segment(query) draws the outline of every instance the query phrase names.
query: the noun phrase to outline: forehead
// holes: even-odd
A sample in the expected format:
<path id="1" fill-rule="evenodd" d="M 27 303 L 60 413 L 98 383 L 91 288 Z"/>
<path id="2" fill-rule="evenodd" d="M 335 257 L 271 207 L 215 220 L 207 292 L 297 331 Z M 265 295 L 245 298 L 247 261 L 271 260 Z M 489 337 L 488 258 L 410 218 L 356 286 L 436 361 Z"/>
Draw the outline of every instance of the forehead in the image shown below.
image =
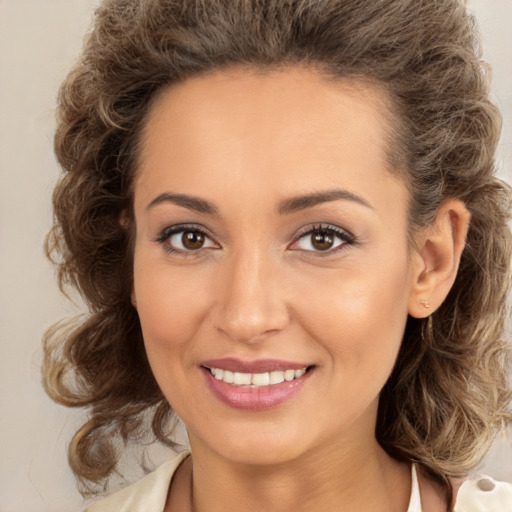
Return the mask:
<path id="1" fill-rule="evenodd" d="M 173 135 L 179 138 L 201 135 L 201 128 L 208 130 L 221 125 L 222 121 L 251 124 L 257 129 L 266 127 L 278 129 L 280 122 L 286 124 L 286 131 L 295 128 L 297 133 L 306 136 L 317 128 L 316 138 L 323 129 L 325 138 L 339 136 L 332 121 L 336 118 L 342 123 L 353 113 L 347 104 L 356 101 L 359 112 L 354 113 L 364 119 L 364 123 L 352 123 L 352 130 L 373 128 L 380 140 L 374 139 L 374 143 L 383 142 L 392 130 L 393 118 L 390 98 L 383 88 L 374 83 L 353 78 L 339 79 L 309 68 L 289 67 L 271 70 L 235 67 L 193 77 L 165 88 L 157 94 L 148 113 L 142 138 L 142 148 L 146 149 L 155 135 L 150 129 L 159 125 L 169 130 L 176 126 Z M 381 145 L 380 150 L 389 149 Z M 192 130 L 183 131 L 188 126 Z M 210 132 L 208 136 L 213 137 L 214 133 Z"/>
<path id="2" fill-rule="evenodd" d="M 207 193 L 220 192 L 241 183 L 255 183 L 260 180 L 266 183 L 266 193 L 289 194 L 326 186 L 353 189 L 365 184 L 368 193 L 380 191 L 384 181 L 396 180 L 389 171 L 389 101 L 385 92 L 376 86 L 355 81 L 334 81 L 308 69 L 286 68 L 281 70 L 264 73 L 243 69 L 233 69 L 193 78 L 163 90 L 154 101 L 148 114 L 143 134 L 135 189 L 149 202 L 149 195 L 179 187 L 183 193 L 201 190 Z"/>

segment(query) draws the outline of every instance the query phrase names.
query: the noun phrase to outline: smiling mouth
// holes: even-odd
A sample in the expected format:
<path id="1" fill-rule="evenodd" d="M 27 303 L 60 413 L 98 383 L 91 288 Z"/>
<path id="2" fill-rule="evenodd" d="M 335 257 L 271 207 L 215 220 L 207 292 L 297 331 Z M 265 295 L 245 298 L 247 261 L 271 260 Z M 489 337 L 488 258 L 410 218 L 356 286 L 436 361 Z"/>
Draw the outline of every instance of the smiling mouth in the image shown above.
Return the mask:
<path id="1" fill-rule="evenodd" d="M 300 378 L 308 371 L 309 367 L 305 367 L 300 369 L 289 369 L 281 371 L 273 371 L 261 373 L 244 373 L 231 371 L 213 367 L 204 367 L 209 370 L 211 374 L 216 380 L 220 380 L 228 384 L 238 387 L 258 388 L 271 386 L 285 382 L 290 382 Z"/>
<path id="2" fill-rule="evenodd" d="M 309 380 L 315 366 L 286 361 L 274 360 L 242 361 L 234 358 L 225 358 L 213 360 L 203 361 L 200 365 L 208 387 L 215 397 L 228 406 L 235 409 L 251 411 L 263 411 L 277 406 L 287 401 L 299 393 Z"/>

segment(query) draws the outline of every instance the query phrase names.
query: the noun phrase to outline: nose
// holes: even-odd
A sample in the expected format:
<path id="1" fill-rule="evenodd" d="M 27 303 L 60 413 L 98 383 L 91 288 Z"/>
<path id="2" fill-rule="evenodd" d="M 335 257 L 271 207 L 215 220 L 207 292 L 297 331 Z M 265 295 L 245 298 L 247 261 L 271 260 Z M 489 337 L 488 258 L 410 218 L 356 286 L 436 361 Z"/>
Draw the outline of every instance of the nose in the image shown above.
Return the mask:
<path id="1" fill-rule="evenodd" d="M 241 250 L 235 255 L 224 262 L 224 268 L 217 277 L 218 289 L 218 299 L 214 323 L 217 330 L 234 341 L 247 344 L 254 344 L 282 330 L 290 320 L 286 302 L 283 295 L 283 289 L 278 265 L 272 262 L 272 258 L 254 250 Z"/>

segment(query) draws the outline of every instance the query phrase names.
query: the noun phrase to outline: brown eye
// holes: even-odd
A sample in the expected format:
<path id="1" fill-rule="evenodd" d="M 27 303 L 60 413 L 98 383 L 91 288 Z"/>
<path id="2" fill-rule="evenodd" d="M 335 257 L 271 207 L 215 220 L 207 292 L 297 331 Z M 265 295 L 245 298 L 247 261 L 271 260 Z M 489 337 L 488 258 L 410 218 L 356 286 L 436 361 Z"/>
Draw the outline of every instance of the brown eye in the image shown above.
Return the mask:
<path id="1" fill-rule="evenodd" d="M 330 249 L 334 244 L 334 237 L 329 233 L 325 231 L 317 231 L 312 234 L 311 237 L 312 246 L 316 249 L 320 251 L 324 251 Z"/>
<path id="2" fill-rule="evenodd" d="M 219 244 L 213 241 L 203 230 L 199 228 L 176 225 L 165 229 L 155 241 L 159 242 L 163 247 L 165 251 L 172 253 L 180 253 L 184 255 L 191 254 L 195 252 L 199 254 L 206 249 L 220 249 Z"/>
<path id="3" fill-rule="evenodd" d="M 343 248 L 354 244 L 355 240 L 353 236 L 341 228 L 334 226 L 329 225 L 325 226 L 316 226 L 301 235 L 291 248 L 294 250 L 299 250 L 319 255 L 323 253 L 329 254 L 334 253 Z"/>
<path id="4" fill-rule="evenodd" d="M 196 250 L 201 248 L 204 244 L 205 239 L 204 234 L 196 231 L 184 231 L 182 237 L 182 243 L 184 248 L 190 250 Z"/>

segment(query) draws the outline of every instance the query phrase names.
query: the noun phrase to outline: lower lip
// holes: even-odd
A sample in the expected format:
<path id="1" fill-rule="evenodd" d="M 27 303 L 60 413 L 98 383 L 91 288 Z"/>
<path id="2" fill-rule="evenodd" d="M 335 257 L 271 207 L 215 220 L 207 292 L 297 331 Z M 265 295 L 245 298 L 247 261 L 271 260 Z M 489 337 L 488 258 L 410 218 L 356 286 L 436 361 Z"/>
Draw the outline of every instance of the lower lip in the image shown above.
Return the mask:
<path id="1" fill-rule="evenodd" d="M 252 388 L 253 387 L 236 386 L 217 379 L 212 375 L 209 369 L 202 367 L 208 386 L 214 395 L 223 403 L 233 408 L 245 410 L 258 411 L 269 409 L 277 406 L 287 401 L 300 392 L 311 374 L 311 370 L 309 370 L 300 378 L 272 385 Z"/>

